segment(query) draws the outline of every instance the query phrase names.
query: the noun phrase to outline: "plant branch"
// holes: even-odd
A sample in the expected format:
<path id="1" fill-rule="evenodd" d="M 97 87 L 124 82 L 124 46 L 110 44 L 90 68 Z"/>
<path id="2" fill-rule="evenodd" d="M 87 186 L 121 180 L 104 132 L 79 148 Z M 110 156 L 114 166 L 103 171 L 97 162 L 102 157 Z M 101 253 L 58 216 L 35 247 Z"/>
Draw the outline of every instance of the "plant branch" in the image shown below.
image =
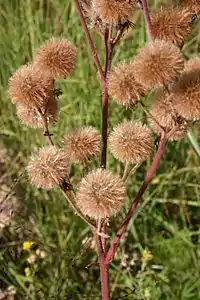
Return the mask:
<path id="1" fill-rule="evenodd" d="M 150 40 L 153 40 L 154 38 L 154 33 L 152 24 L 150 16 L 148 7 L 147 0 L 139 0 L 138 3 L 143 14 L 146 26 L 147 34 Z"/>
<path id="2" fill-rule="evenodd" d="M 98 56 L 97 51 L 94 44 L 88 29 L 85 18 L 82 11 L 80 6 L 78 0 L 74 0 L 75 6 L 80 18 L 80 20 L 82 27 L 84 33 L 86 37 L 86 39 L 91 50 L 93 57 L 95 63 L 101 80 L 101 82 L 103 82 L 105 81 L 105 77 L 100 61 Z"/>
<path id="3" fill-rule="evenodd" d="M 70 205 L 74 210 L 77 215 L 90 226 L 91 229 L 96 230 L 96 226 L 93 224 L 91 220 L 84 215 L 82 213 L 74 202 L 75 201 L 71 200 L 70 195 L 69 197 L 68 192 L 71 190 L 66 190 L 65 186 L 63 185 L 59 185 L 61 189 L 63 194 L 69 203 Z"/>
<path id="4" fill-rule="evenodd" d="M 144 181 L 137 194 L 131 205 L 123 222 L 121 226 L 112 240 L 110 248 L 107 253 L 106 258 L 106 263 L 108 264 L 113 260 L 121 238 L 126 229 L 133 214 L 141 198 L 146 190 L 154 175 L 159 165 L 160 160 L 163 155 L 165 150 L 165 146 L 167 142 L 167 139 L 165 134 L 161 137 L 158 149 L 154 157 L 152 164 L 150 168 L 147 172 Z"/>
<path id="5" fill-rule="evenodd" d="M 50 145 L 54 146 L 54 144 L 53 140 L 51 136 L 53 135 L 51 134 L 50 134 L 48 126 L 48 124 L 46 116 L 42 113 L 41 109 L 37 107 L 37 109 L 42 119 L 44 128 L 44 137 L 45 135 L 48 139 Z"/>

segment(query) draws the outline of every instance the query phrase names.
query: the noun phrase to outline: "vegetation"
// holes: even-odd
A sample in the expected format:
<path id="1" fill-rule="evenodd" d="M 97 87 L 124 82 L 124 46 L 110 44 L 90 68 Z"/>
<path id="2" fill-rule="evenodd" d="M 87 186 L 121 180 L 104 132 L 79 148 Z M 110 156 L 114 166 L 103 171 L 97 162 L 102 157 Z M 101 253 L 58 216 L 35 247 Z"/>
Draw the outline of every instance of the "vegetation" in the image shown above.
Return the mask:
<path id="1" fill-rule="evenodd" d="M 100 129 L 100 89 L 94 75 L 96 71 L 88 48 L 81 30 L 78 17 L 70 1 L 27 1 L 10 1 L 1 5 L 0 17 L 1 23 L 0 32 L 1 36 L 0 45 L 1 58 L 0 63 L 0 98 L 0 133 L 2 148 L 7 152 L 2 155 L 0 183 L 2 188 L 6 184 L 11 189 L 6 200 L 13 202 L 14 215 L 10 225 L 2 229 L 0 239 L 0 288 L 4 290 L 12 285 L 17 289 L 15 299 L 100 299 L 100 286 L 97 259 L 92 249 L 90 231 L 80 219 L 69 207 L 59 190 L 48 192 L 32 188 L 28 182 L 24 168 L 27 164 L 29 155 L 37 148 L 47 143 L 41 129 L 36 130 L 28 128 L 16 118 L 14 107 L 7 94 L 8 79 L 19 66 L 29 61 L 33 56 L 37 47 L 44 41 L 52 36 L 64 37 L 78 46 L 77 67 L 73 75 L 66 80 L 60 80 L 58 86 L 63 92 L 59 99 L 60 117 L 52 130 L 56 141 L 78 125 L 93 125 Z M 126 234 L 126 243 L 122 240 L 116 259 L 111 265 L 110 275 L 112 299 L 200 299 L 200 269 L 199 258 L 200 254 L 199 237 L 200 193 L 199 150 L 197 139 L 199 135 L 199 123 L 191 128 L 187 137 L 180 142 L 169 142 L 164 158 L 133 219 Z M 132 57 L 146 41 L 144 22 L 138 10 L 133 17 L 134 28 L 128 32 L 115 53 L 113 64 Z M 135 118 L 143 120 L 144 114 L 142 110 L 133 111 L 124 109 L 111 100 L 109 111 L 109 131 L 124 118 Z M 188 59 L 199 55 L 199 23 L 195 21 L 195 25 L 192 35 L 183 48 L 184 57 Z M 140 168 L 138 172 L 128 180 L 128 196 L 135 195 L 143 180 L 146 168 L 151 164 L 149 159 Z M 122 174 L 124 166 L 117 164 L 110 154 L 108 162 L 110 167 Z M 71 174 L 74 183 L 78 181 L 82 173 L 83 169 L 72 166 Z M 115 221 L 111 221 L 110 227 L 116 228 L 122 221 L 123 211 Z M 101 42 L 95 36 L 95 41 L 101 53 Z M 159 5 L 158 1 L 152 1 L 152 6 Z M 12 199 L 14 193 L 18 201 Z M 0 218 L 5 213 L 1 209 Z M 150 103 L 150 98 L 145 100 Z"/>

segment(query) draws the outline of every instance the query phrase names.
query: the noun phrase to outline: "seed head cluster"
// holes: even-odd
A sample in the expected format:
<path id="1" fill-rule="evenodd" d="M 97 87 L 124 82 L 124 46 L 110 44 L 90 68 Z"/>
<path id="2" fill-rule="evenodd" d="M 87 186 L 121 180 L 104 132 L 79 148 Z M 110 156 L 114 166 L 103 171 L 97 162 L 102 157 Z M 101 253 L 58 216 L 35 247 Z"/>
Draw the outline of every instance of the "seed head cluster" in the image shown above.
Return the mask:
<path id="1" fill-rule="evenodd" d="M 32 64 L 28 64 L 21 67 L 13 74 L 9 81 L 9 94 L 12 100 L 15 104 L 19 104 L 24 105 L 27 107 L 40 107 L 45 106 L 49 98 L 53 92 L 53 83 L 52 79 L 48 76 L 44 75 L 39 69 L 35 68 Z"/>
<path id="2" fill-rule="evenodd" d="M 17 116 L 27 125 L 34 128 L 44 127 L 45 121 L 48 124 L 55 122 L 57 115 L 57 100 L 54 94 L 54 87 L 55 79 L 59 77 L 65 77 L 71 73 L 75 66 L 76 53 L 76 49 L 68 40 L 52 38 L 45 42 L 38 51 L 32 63 L 22 66 L 13 74 L 9 80 L 9 94 L 12 100 L 17 106 Z"/>
<path id="3" fill-rule="evenodd" d="M 115 67 L 114 67 L 110 73 L 108 87 L 109 89 L 109 93 L 117 103 L 123 105 L 128 108 L 134 106 L 140 98 L 142 95 L 143 97 L 146 91 L 146 88 L 136 81 L 134 73 L 134 70 L 131 64 L 127 63 L 122 63 Z"/>
<path id="4" fill-rule="evenodd" d="M 172 95 L 171 100 L 172 98 L 172 104 L 176 111 L 184 118 L 188 120 L 196 120 L 200 119 L 200 70 L 195 70 L 188 72 L 184 72 L 177 82 L 174 83 L 171 89 Z"/>
<path id="5" fill-rule="evenodd" d="M 18 106 L 17 104 L 17 115 L 20 120 L 25 124 L 30 127 L 35 128 L 42 128 L 44 127 L 44 123 L 40 113 L 39 112 L 36 107 L 28 107 L 24 105 L 19 104 Z M 57 102 L 55 98 L 56 97 L 51 97 L 47 103 L 46 102 L 46 107 L 42 107 L 41 109 L 41 113 L 43 114 L 47 121 L 47 124 L 51 124 L 55 122 L 57 118 Z"/>
<path id="6" fill-rule="evenodd" d="M 48 40 L 37 50 L 36 55 L 34 61 L 35 65 L 39 67 L 46 73 L 50 76 L 55 79 L 68 76 L 74 69 L 75 68 L 76 56 L 76 48 L 68 41 L 64 39 L 50 38 L 52 39 Z"/>
<path id="7" fill-rule="evenodd" d="M 130 163 L 137 163 L 141 162 L 147 158 L 151 154 L 154 144 L 151 131 L 147 126 L 140 123 L 136 123 L 131 121 L 125 121 L 118 126 L 114 128 L 113 132 L 110 134 L 109 141 L 109 147 L 111 152 L 115 158 L 123 162 Z"/>
<path id="8" fill-rule="evenodd" d="M 149 113 L 149 120 L 152 128 L 157 135 L 160 136 L 164 129 L 166 131 L 165 132 L 169 134 L 169 139 L 172 140 L 177 140 L 182 139 L 185 135 L 187 131 L 188 125 L 187 121 L 177 114 L 172 108 L 169 95 L 163 90 L 159 90 L 154 97 L 154 101 L 151 109 Z"/>
<path id="9" fill-rule="evenodd" d="M 177 78 L 182 71 L 184 66 L 184 64 L 179 48 L 172 44 L 168 42 L 161 40 L 155 40 L 155 41 L 148 43 L 138 54 L 133 61 L 133 67 L 135 78 L 139 83 L 147 88 L 151 88 L 157 86 L 164 85 L 162 84 L 167 84 L 171 81 Z"/>
<path id="10" fill-rule="evenodd" d="M 182 46 L 185 40 L 189 35 L 190 34 L 192 29 L 191 24 L 191 14 L 187 9 L 173 8 L 175 7 L 171 8 L 167 8 L 158 10 L 152 13 L 151 16 L 152 25 L 154 29 L 154 37 L 158 39 L 165 40 L 175 44 L 178 46 Z"/>
<path id="11" fill-rule="evenodd" d="M 88 126 L 83 128 L 77 129 L 70 134 L 64 137 L 64 147 L 67 153 L 69 153 L 70 159 L 71 161 L 78 162 L 85 162 L 91 157 L 97 154 L 100 150 L 100 142 L 99 135 L 97 131 L 94 127 Z"/>
<path id="12" fill-rule="evenodd" d="M 58 184 L 62 182 L 63 178 L 64 180 L 68 174 L 69 159 L 66 152 L 53 146 L 45 146 L 39 150 L 37 154 L 33 154 L 27 167 L 28 176 L 32 184 L 39 188 L 45 188 L 50 189 L 54 187 Z"/>
<path id="13" fill-rule="evenodd" d="M 133 12 L 133 10 L 136 4 L 136 0 L 128 0 L 130 1 L 124 0 L 93 0 L 93 7 L 95 11 L 104 22 L 109 23 L 113 23 L 118 24 L 116 23 L 125 21 L 130 18 Z"/>
<path id="14" fill-rule="evenodd" d="M 101 218 L 105 218 L 115 214 L 120 211 L 120 210 L 124 204 L 126 199 L 125 194 L 125 188 L 124 184 L 122 180 L 119 176 L 115 175 L 110 172 L 106 170 L 101 169 L 97 169 L 90 173 L 84 178 L 82 180 L 79 187 L 77 195 L 77 203 L 82 212 L 92 218 L 97 220 Z"/>

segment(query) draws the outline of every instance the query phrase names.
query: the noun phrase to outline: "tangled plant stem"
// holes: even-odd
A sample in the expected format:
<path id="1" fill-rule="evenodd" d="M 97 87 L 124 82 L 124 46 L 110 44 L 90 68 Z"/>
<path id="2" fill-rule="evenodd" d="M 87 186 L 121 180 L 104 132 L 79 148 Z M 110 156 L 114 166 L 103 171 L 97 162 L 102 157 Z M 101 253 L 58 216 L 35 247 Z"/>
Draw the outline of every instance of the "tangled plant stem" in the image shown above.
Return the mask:
<path id="1" fill-rule="evenodd" d="M 126 229 L 131 218 L 141 198 L 152 178 L 159 164 L 159 162 L 164 152 L 166 141 L 166 137 L 165 135 L 161 138 L 159 147 L 154 159 L 151 167 L 147 173 L 145 179 L 124 220 L 116 235 L 112 240 L 110 249 L 107 251 L 106 235 L 107 227 L 106 220 L 103 220 L 101 227 L 100 225 L 102 235 L 98 235 L 96 231 L 93 230 L 94 235 L 97 247 L 97 252 L 99 260 L 101 283 L 101 288 L 102 300 L 110 300 L 109 281 L 109 264 L 113 259 L 120 241 L 122 235 Z M 106 168 L 107 139 L 108 123 L 108 102 L 109 98 L 108 91 L 108 75 L 111 68 L 113 49 L 119 41 L 126 27 L 124 24 L 116 33 L 115 37 L 112 38 L 112 24 L 106 28 L 104 35 L 105 51 L 105 71 L 104 71 L 99 59 L 96 49 L 88 29 L 85 18 L 78 0 L 74 0 L 75 6 L 78 13 L 83 30 L 87 41 L 92 53 L 94 62 L 97 68 L 98 73 L 101 86 L 102 96 L 101 100 L 102 108 L 102 138 L 101 161 L 101 167 Z M 147 2 L 146 0 L 140 1 L 140 6 L 143 13 L 146 24 L 149 39 L 153 39 L 153 30 L 149 14 Z M 88 5 L 85 0 L 81 4 Z"/>

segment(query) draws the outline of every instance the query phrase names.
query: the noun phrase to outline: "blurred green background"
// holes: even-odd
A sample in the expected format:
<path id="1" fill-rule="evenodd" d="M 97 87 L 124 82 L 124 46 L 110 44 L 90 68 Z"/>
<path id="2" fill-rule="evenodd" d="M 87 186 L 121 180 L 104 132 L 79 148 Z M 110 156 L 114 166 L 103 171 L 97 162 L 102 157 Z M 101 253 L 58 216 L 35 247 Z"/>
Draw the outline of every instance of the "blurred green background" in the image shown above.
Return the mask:
<path id="1" fill-rule="evenodd" d="M 47 143 L 41 131 L 28 128 L 17 119 L 14 106 L 8 97 L 7 90 L 8 80 L 12 73 L 21 65 L 32 59 L 36 48 L 44 41 L 52 36 L 66 37 L 78 47 L 78 56 L 76 72 L 70 77 L 56 84 L 64 92 L 59 101 L 60 112 L 58 121 L 51 130 L 58 145 L 64 134 L 74 127 L 85 125 L 95 125 L 100 131 L 100 90 L 90 52 L 86 44 L 72 1 L 54 0 L 33 1 L 29 0 L 0 1 L 0 150 L 0 191 L 6 184 L 11 191 L 6 201 L 14 202 L 13 209 L 13 216 L 11 224 L 0 231 L 0 287 L 3 291 L 12 284 L 18 289 L 15 299 L 100 299 L 100 286 L 97 259 L 89 244 L 90 240 L 90 231 L 68 206 L 66 201 L 58 190 L 47 192 L 33 188 L 28 181 L 24 169 L 32 152 L 39 147 Z M 200 150 L 198 144 L 200 127 L 197 122 L 190 129 L 188 136 L 180 142 L 169 142 L 166 152 L 156 176 L 144 196 L 135 219 L 130 225 L 125 239 L 123 239 L 115 260 L 110 266 L 110 278 L 112 299 L 176 300 L 200 300 L 200 186 L 200 168 L 199 164 Z M 131 58 L 146 41 L 144 22 L 138 10 L 134 15 L 134 28 L 129 30 L 115 52 L 113 63 Z M 125 118 L 144 119 L 144 114 L 138 107 L 136 111 L 126 111 L 111 100 L 109 111 L 109 130 Z M 186 42 L 183 49 L 185 59 L 199 55 L 200 23 L 197 19 L 192 35 Z M 133 198 L 142 182 L 146 168 L 150 166 L 151 158 L 142 165 L 137 173 L 128 180 L 128 195 Z M 71 170 L 72 182 L 79 182 L 83 171 L 81 167 L 73 165 Z M 39 249 L 45 252 L 45 257 L 31 264 L 27 262 L 27 258 Z M 109 154 L 109 168 L 122 172 L 123 166 L 117 162 Z M 124 211 L 115 219 L 111 220 L 110 233 L 120 224 Z M 95 36 L 95 31 L 91 30 L 102 59 L 104 52 L 100 39 Z M 33 247 L 29 251 L 23 250 L 23 241 L 34 241 Z M 159 1 L 151 1 L 152 9 L 159 5 Z M 89 165 L 90 169 L 99 163 L 98 159 Z M 152 255 L 147 255 L 145 251 L 150 251 Z"/>

